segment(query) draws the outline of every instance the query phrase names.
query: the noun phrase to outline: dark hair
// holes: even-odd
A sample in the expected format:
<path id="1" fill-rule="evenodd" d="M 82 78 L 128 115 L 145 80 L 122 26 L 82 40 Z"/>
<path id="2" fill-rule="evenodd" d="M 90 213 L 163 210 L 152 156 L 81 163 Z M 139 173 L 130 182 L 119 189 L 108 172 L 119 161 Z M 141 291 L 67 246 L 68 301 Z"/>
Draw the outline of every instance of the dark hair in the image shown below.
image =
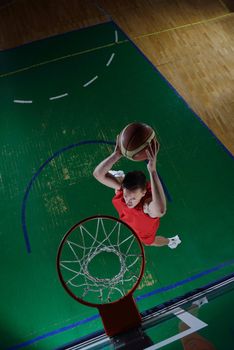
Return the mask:
<path id="1" fill-rule="evenodd" d="M 140 189 L 144 190 L 146 187 L 146 178 L 145 174 L 141 171 L 131 171 L 133 172 L 129 172 L 126 174 L 122 183 L 122 187 L 127 189 L 130 190 Z"/>

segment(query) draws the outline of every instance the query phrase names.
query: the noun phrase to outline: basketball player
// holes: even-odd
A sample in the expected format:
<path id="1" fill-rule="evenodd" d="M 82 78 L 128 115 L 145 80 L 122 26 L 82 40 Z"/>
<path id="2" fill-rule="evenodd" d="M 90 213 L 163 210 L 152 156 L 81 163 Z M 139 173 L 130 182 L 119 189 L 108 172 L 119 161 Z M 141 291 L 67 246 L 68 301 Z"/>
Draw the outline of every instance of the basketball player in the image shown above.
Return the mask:
<path id="1" fill-rule="evenodd" d="M 113 153 L 101 162 L 95 169 L 93 174 L 96 179 L 103 184 L 115 190 L 115 195 L 112 201 L 118 213 L 121 220 L 129 225 L 136 233 L 141 241 L 146 245 L 161 247 L 162 246 L 167 246 L 172 249 L 176 248 L 181 241 L 178 235 L 170 238 L 156 235 L 159 226 L 160 218 L 166 214 L 166 201 L 165 194 L 156 170 L 156 163 L 159 146 L 154 139 L 154 146 L 149 148 L 147 152 L 148 161 L 147 168 L 149 173 L 150 181 L 146 182 L 146 177 L 144 173 L 140 171 L 136 171 L 130 172 L 125 175 L 121 172 L 111 171 L 112 167 L 122 156 L 118 143 L 118 136 L 117 138 L 116 145 Z"/>

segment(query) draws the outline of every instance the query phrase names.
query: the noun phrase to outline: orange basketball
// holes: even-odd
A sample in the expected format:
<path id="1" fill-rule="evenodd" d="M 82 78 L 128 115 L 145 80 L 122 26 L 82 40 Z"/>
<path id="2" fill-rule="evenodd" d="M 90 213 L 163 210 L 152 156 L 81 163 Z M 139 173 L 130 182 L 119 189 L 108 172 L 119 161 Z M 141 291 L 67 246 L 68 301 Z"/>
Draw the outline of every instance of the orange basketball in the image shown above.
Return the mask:
<path id="1" fill-rule="evenodd" d="M 154 143 L 152 142 L 155 137 L 155 133 L 153 129 L 149 125 L 142 123 L 131 123 L 124 128 L 121 132 L 119 136 L 119 145 L 122 155 L 132 160 L 137 161 L 142 161 L 147 159 L 147 155 L 145 151 L 146 151 L 150 143 L 153 147 Z"/>

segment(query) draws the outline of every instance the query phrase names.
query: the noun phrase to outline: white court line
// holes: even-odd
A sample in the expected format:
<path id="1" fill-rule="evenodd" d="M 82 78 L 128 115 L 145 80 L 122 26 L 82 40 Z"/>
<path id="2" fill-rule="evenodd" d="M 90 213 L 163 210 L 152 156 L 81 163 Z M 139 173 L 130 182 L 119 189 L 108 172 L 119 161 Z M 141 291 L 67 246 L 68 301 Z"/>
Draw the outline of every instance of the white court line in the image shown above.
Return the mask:
<path id="1" fill-rule="evenodd" d="M 65 94 L 54 96 L 55 97 L 50 97 L 49 100 L 53 100 L 58 99 L 63 97 L 68 96 L 68 93 L 63 93 Z"/>
<path id="2" fill-rule="evenodd" d="M 111 57 L 110 58 L 106 64 L 106 66 L 109 66 L 113 59 L 115 55 L 115 53 L 112 53 Z"/>
<path id="3" fill-rule="evenodd" d="M 31 100 L 14 100 L 14 103 L 28 104 L 30 104 L 34 102 Z"/>
<path id="4" fill-rule="evenodd" d="M 118 32 L 119 31 L 115 30 L 115 41 L 117 44 L 118 40 Z"/>
<path id="5" fill-rule="evenodd" d="M 182 338 L 199 330 L 209 325 L 200 320 L 188 312 L 187 312 L 180 308 L 176 308 L 176 309 L 173 313 L 183 322 L 188 326 L 190 327 L 189 329 L 179 333 L 169 338 L 151 346 L 145 349 L 146 350 L 152 350 L 159 349 L 173 342 Z"/>
<path id="6" fill-rule="evenodd" d="M 98 77 L 99 76 L 96 76 L 89 81 L 82 86 L 85 87 L 86 87 L 95 81 Z"/>

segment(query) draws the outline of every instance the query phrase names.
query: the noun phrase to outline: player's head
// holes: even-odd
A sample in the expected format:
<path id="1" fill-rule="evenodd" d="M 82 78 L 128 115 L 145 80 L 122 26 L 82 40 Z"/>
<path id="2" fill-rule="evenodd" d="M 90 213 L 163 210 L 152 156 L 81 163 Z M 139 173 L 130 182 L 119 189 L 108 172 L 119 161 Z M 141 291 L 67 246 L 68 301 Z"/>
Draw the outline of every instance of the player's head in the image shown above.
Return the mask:
<path id="1" fill-rule="evenodd" d="M 128 172 L 125 176 L 123 182 L 122 181 L 123 196 L 126 203 L 129 208 L 134 208 L 141 200 L 144 196 L 146 192 L 146 178 L 145 174 L 141 171 L 131 171 L 133 172 Z"/>

